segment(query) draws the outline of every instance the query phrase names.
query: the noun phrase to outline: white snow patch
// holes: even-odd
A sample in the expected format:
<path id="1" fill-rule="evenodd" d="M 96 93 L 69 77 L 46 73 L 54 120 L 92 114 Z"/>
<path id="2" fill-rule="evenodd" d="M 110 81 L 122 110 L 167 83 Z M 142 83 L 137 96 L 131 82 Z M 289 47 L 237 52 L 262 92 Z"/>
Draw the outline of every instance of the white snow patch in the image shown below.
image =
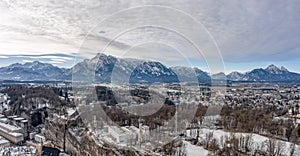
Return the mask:
<path id="1" fill-rule="evenodd" d="M 206 150 L 201 146 L 192 145 L 190 142 L 184 141 L 184 145 L 186 152 L 187 156 L 204 156 L 208 155 L 209 152 Z"/>

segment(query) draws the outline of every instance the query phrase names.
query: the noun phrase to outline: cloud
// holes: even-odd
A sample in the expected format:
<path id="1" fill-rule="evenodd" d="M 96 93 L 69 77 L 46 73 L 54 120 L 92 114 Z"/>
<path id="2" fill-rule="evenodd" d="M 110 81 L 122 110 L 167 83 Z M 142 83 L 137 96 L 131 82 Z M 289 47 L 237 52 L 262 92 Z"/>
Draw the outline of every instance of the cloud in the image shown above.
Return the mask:
<path id="1" fill-rule="evenodd" d="M 65 62 L 57 61 L 50 61 L 47 63 L 54 64 L 61 64 Z"/>
<path id="2" fill-rule="evenodd" d="M 34 60 L 21 60 L 24 62 L 34 62 Z"/>
<path id="3" fill-rule="evenodd" d="M 69 60 L 73 60 L 74 58 L 74 56 L 73 55 L 61 54 L 46 54 L 38 55 L 40 54 L 33 55 L 29 54 L 21 55 L 17 55 L 13 54 L 11 55 L 2 55 L 3 57 L 8 58 L 12 57 L 21 58 L 39 59 L 54 59 Z"/>
<path id="4" fill-rule="evenodd" d="M 72 60 L 75 58 L 73 57 L 74 58 L 67 56 L 61 56 L 47 55 L 43 55 L 41 56 L 30 56 L 33 58 L 38 58 L 47 59 L 59 61 L 63 62 L 67 61 Z"/>
<path id="5" fill-rule="evenodd" d="M 8 57 L 4 55 L 0 55 L 0 59 L 4 59 L 8 58 Z"/>
<path id="6" fill-rule="evenodd" d="M 4 58 L 5 54 L 20 55 L 44 55 L 56 53 L 70 55 L 79 52 L 80 57 L 91 57 L 105 46 L 108 41 L 113 40 L 111 34 L 126 25 L 126 19 L 134 19 L 143 13 L 125 17 L 123 22 L 117 22 L 107 26 L 105 30 L 91 30 L 104 19 L 121 10 L 146 5 L 157 5 L 175 8 L 185 12 L 193 17 L 204 25 L 213 37 L 219 47 L 226 62 L 235 62 L 233 63 L 266 61 L 270 62 L 287 61 L 294 60 L 300 57 L 300 18 L 299 14 L 300 6 L 300 1 L 292 0 L 283 1 L 275 0 L 268 0 L 262 1 L 256 0 L 243 2 L 234 0 L 185 0 L 163 1 L 158 0 L 150 1 L 141 1 L 135 0 L 121 1 L 115 0 L 107 1 L 101 0 L 79 1 L 75 0 L 71 1 L 63 1 L 53 0 L 38 1 L 31 0 L 27 1 L 0 1 L 0 12 L 1 16 L 0 31 L 0 58 Z M 140 43 L 160 41 L 180 50 L 188 58 L 196 58 L 200 61 L 203 61 L 203 57 L 201 57 L 196 49 L 178 35 L 166 30 L 159 30 L 152 28 L 146 28 L 142 29 L 137 29 L 126 33 L 119 38 L 108 48 L 106 52 L 115 55 L 121 55 L 123 49 L 131 49 L 130 54 L 143 57 L 157 58 L 157 54 L 166 61 L 173 62 L 177 60 L 182 59 L 182 55 L 172 54 L 168 51 L 164 52 L 166 46 L 159 46 L 164 49 L 155 48 L 160 52 L 160 54 L 153 52 L 149 54 L 148 51 L 153 51 L 155 44 L 151 47 L 139 46 L 135 44 Z M 194 25 L 176 16 L 167 17 L 176 24 L 186 30 L 192 29 Z M 49 56 L 44 56 L 38 59 L 46 59 L 59 62 L 63 62 L 63 59 L 70 62 L 69 58 L 57 58 Z M 163 11 L 153 12 L 152 18 L 157 18 L 158 22 L 162 19 Z M 89 37 L 92 41 L 88 44 L 81 45 L 90 31 Z M 207 48 L 204 40 L 202 49 Z M 190 33 L 198 34 L 195 31 Z"/>
<path id="7" fill-rule="evenodd" d="M 67 61 L 68 60 L 63 59 L 53 58 L 49 60 L 57 62 L 59 62 L 63 63 Z"/>
<path id="8" fill-rule="evenodd" d="M 5 66 L 15 62 L 27 62 L 40 61 L 45 63 L 49 63 L 58 64 L 62 67 L 66 67 L 68 68 L 74 65 L 75 61 L 75 59 L 73 55 L 63 54 L 49 54 L 35 55 L 28 54 L 24 55 L 0 55 L 0 59 L 2 57 L 5 59 L 2 59 L 0 66 Z M 77 61 L 81 61 L 83 58 L 78 57 L 77 60 Z"/>

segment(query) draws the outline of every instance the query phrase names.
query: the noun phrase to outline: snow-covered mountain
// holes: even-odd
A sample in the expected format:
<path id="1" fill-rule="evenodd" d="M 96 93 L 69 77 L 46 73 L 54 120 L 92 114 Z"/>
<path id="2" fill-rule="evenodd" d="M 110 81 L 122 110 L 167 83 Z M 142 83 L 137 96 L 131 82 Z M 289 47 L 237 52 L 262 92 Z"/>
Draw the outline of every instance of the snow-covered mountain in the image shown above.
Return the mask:
<path id="1" fill-rule="evenodd" d="M 82 62 L 77 64 L 70 70 L 68 74 L 73 74 L 73 80 L 80 81 L 90 79 L 91 82 L 95 80 L 97 82 L 128 82 L 132 83 L 145 82 L 178 82 L 176 74 L 170 69 L 159 62 L 141 60 L 126 58 L 117 58 L 109 55 L 101 54 L 97 54 L 95 57 L 89 60 L 85 60 Z"/>
<path id="2" fill-rule="evenodd" d="M 11 80 L 47 80 L 45 81 L 52 80 L 64 80 L 65 78 L 63 75 L 66 69 L 57 67 L 47 63 L 43 63 L 36 61 L 32 62 L 28 62 L 23 64 L 18 63 L 12 64 L 6 67 L 1 67 L 0 70 L 0 79 Z"/>
<path id="3" fill-rule="evenodd" d="M 272 64 L 273 65 L 270 65 L 266 68 L 264 69 L 260 68 L 244 73 L 244 74 L 236 72 L 233 72 L 228 75 L 227 74 L 227 79 L 235 81 L 300 81 L 300 74 L 288 71 L 285 67 L 278 67 Z"/>
<path id="4" fill-rule="evenodd" d="M 242 80 L 244 75 L 245 74 L 243 74 L 239 72 L 231 72 L 231 73 L 227 75 L 227 79 L 232 80 Z"/>
<path id="5" fill-rule="evenodd" d="M 272 64 L 268 66 L 265 70 L 269 72 L 269 73 L 276 74 L 288 74 L 289 72 L 286 68 L 282 66 L 280 67 L 275 66 L 275 65 Z"/>
<path id="6" fill-rule="evenodd" d="M 196 82 L 205 83 L 209 83 L 211 80 L 210 75 L 209 77 L 208 73 L 203 71 L 198 68 L 194 67 L 189 67 L 177 66 L 175 67 L 171 67 L 172 70 L 176 73 L 178 77 L 181 82 L 191 82 L 195 83 Z"/>
<path id="7" fill-rule="evenodd" d="M 142 62 L 144 63 L 138 65 L 133 71 L 130 77 L 130 78 L 129 82 L 133 83 L 138 82 L 161 82 L 166 83 L 179 82 L 178 78 L 175 72 L 165 66 L 159 62 L 155 62 L 150 61 L 146 62 Z"/>
<path id="8" fill-rule="evenodd" d="M 226 77 L 225 73 L 221 72 L 214 74 L 211 75 L 212 80 L 213 79 L 218 80 L 222 80 L 226 79 Z"/>
<path id="9" fill-rule="evenodd" d="M 215 79 L 224 78 L 226 74 L 220 73 L 211 75 L 195 67 L 182 67 L 178 66 L 169 68 L 159 62 L 126 58 L 118 58 L 113 56 L 102 54 L 97 54 L 96 56 L 90 59 L 86 59 L 69 69 L 60 68 L 47 63 L 43 63 L 36 61 L 22 64 L 18 63 L 3 67 L 0 68 L 0 79 L 5 80 L 43 80 L 47 81 L 64 80 L 70 80 L 90 82 L 128 82 L 132 83 L 141 82 L 147 82 L 151 83 L 156 82 L 163 82 L 167 83 L 174 82 L 190 82 L 211 83 L 211 78 Z M 226 76 L 227 80 L 236 81 L 300 81 L 300 74 L 291 72 L 284 67 L 278 67 L 274 65 L 271 65 L 264 69 L 260 68 L 245 73 L 233 72 L 227 75 Z"/>

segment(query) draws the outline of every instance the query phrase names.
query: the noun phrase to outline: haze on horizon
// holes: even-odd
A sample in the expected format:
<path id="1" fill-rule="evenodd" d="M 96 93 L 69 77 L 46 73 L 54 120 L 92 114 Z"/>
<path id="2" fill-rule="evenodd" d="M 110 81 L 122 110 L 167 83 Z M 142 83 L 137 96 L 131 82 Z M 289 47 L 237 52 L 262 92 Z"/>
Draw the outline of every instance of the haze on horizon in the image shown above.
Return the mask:
<path id="1" fill-rule="evenodd" d="M 90 31 L 102 21 L 117 12 L 125 9 L 148 5 L 168 6 L 183 11 L 202 23 L 213 37 L 219 48 L 225 63 L 226 73 L 233 71 L 239 71 L 244 72 L 256 68 L 264 68 L 270 64 L 274 64 L 278 66 L 284 66 L 291 71 L 300 73 L 300 18 L 299 14 L 300 6 L 300 2 L 295 0 L 279 1 L 270 0 L 262 1 L 249 1 L 243 2 L 232 0 L 213 1 L 197 0 L 177 0 L 170 2 L 162 2 L 157 0 L 149 2 L 134 0 L 124 1 L 108 1 L 100 0 L 79 1 L 75 0 L 67 1 L 41 1 L 12 1 L 0 0 L 0 66 L 4 66 L 16 62 L 20 63 L 37 60 L 63 67 L 71 67 L 74 63 L 74 57 L 79 58 L 77 62 L 92 55 L 82 55 L 83 53 L 77 54 L 80 47 L 86 51 L 86 54 L 95 54 L 100 50 L 94 46 L 81 47 L 86 35 L 91 33 Z M 207 71 L 205 60 L 201 58 L 181 52 L 176 51 L 173 47 L 166 45 L 154 43 L 142 45 L 142 49 L 134 44 L 135 40 L 140 40 L 152 38 L 156 39 L 162 36 L 177 43 L 182 43 L 180 39 L 173 34 L 149 28 L 130 32 L 132 37 L 124 37 L 117 40 L 113 44 L 107 53 L 115 56 L 119 56 L 118 50 L 130 46 L 136 46 L 128 53 L 126 57 L 132 57 L 157 59 L 168 65 L 186 65 L 186 58 L 194 66 L 198 66 Z M 109 31 L 115 31 L 114 28 L 121 27 L 123 23 L 117 23 L 108 31 L 97 30 L 95 40 L 95 44 L 100 45 L 105 41 L 110 38 Z M 183 44 L 182 45 L 188 52 L 194 50 Z M 183 27 L 188 30 L 191 26 L 187 24 Z M 135 19 L 134 15 L 127 18 Z"/>

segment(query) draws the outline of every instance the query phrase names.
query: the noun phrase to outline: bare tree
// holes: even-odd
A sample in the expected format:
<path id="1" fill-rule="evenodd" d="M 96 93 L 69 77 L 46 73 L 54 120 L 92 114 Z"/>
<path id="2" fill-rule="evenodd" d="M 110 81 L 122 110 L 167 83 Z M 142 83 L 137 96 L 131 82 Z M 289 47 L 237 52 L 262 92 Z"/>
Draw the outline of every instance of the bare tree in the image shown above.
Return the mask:
<path id="1" fill-rule="evenodd" d="M 208 148 L 210 143 L 213 137 L 213 132 L 209 132 L 205 134 L 207 135 L 206 136 L 204 141 L 205 147 L 207 150 Z"/>
<path id="2" fill-rule="evenodd" d="M 245 152 L 250 152 L 253 146 L 252 133 L 251 135 L 241 136 L 239 140 L 240 140 L 239 142 L 240 146 L 239 148 Z"/>
<path id="3" fill-rule="evenodd" d="M 281 156 L 282 154 L 282 149 L 284 149 L 285 145 L 286 144 L 281 143 L 283 142 L 277 141 L 276 147 L 274 155 L 277 156 Z"/>
<path id="4" fill-rule="evenodd" d="M 290 145 L 290 156 L 293 156 L 295 151 L 295 143 L 291 144 Z"/>
<path id="5" fill-rule="evenodd" d="M 271 156 L 275 156 L 275 152 L 276 142 L 274 139 L 269 138 L 267 141 L 267 153 Z"/>
<path id="6" fill-rule="evenodd" d="M 215 154 L 219 149 L 218 141 L 214 138 L 210 141 L 209 146 L 209 150 L 213 152 Z"/>

